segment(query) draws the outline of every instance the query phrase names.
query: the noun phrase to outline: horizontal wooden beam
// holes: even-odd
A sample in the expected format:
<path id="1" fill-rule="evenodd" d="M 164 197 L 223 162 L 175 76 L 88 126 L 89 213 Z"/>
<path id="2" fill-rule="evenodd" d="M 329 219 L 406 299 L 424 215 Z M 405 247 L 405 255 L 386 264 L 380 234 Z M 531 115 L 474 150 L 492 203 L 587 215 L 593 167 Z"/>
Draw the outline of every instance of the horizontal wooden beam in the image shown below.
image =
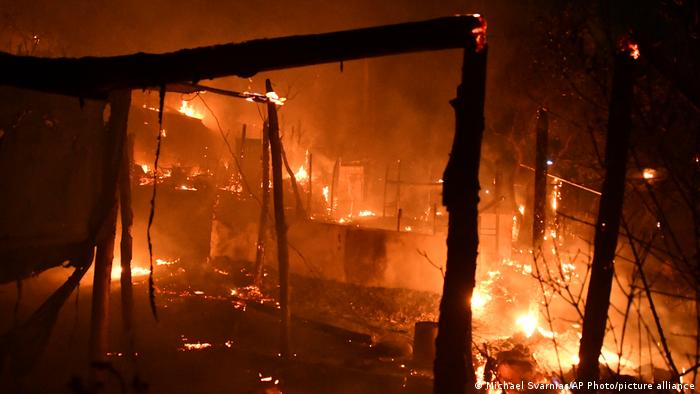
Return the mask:
<path id="1" fill-rule="evenodd" d="M 13 55 L 0 52 L 0 84 L 86 98 L 106 98 L 109 91 L 118 89 L 145 88 L 180 82 L 192 82 L 228 76 L 250 77 L 259 72 L 405 53 L 458 48 L 472 48 L 476 46 L 475 32 L 482 26 L 482 19 L 477 15 L 460 15 L 423 21 L 319 34 L 292 36 L 257 40 L 189 49 L 160 54 L 139 53 L 112 57 L 46 58 Z"/>

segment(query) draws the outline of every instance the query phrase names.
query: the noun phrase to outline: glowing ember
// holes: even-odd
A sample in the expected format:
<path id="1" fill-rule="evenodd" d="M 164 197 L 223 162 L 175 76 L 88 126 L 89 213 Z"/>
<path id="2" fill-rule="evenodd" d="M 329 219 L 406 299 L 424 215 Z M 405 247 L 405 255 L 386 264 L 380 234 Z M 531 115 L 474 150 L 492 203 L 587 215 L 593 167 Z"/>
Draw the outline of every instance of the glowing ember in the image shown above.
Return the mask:
<path id="1" fill-rule="evenodd" d="M 229 274 L 229 272 L 223 270 L 217 269 L 215 267 L 214 272 L 215 272 L 221 275 L 228 276 Z"/>
<path id="2" fill-rule="evenodd" d="M 644 168 L 642 174 L 643 179 L 650 180 L 655 178 L 656 176 L 656 172 L 654 169 L 650 168 Z"/>
<path id="3" fill-rule="evenodd" d="M 198 350 L 202 350 L 208 348 L 212 346 L 210 343 L 205 343 L 197 342 L 195 343 L 184 343 L 182 347 L 178 350 L 187 351 Z"/>
<path id="4" fill-rule="evenodd" d="M 185 185 L 181 185 L 176 189 L 180 190 L 189 191 L 197 191 L 197 189 L 193 187 Z"/>
<path id="5" fill-rule="evenodd" d="M 476 43 L 476 50 L 481 51 L 485 46 L 487 41 L 486 36 L 486 32 L 487 28 L 486 21 L 478 14 L 473 15 L 480 20 L 481 26 L 472 29 L 472 33 L 474 36 Z"/>
<path id="6" fill-rule="evenodd" d="M 562 183 L 558 180 L 555 181 L 557 182 L 553 187 L 553 189 L 551 197 L 551 206 L 553 211 L 557 211 L 558 205 L 559 200 L 561 200 L 561 192 L 560 188 Z"/>
<path id="7" fill-rule="evenodd" d="M 183 100 L 181 102 L 181 107 L 177 111 L 191 118 L 199 119 L 200 120 L 204 118 L 204 114 L 203 114 L 199 112 L 193 107 L 189 101 Z"/>
<path id="8" fill-rule="evenodd" d="M 629 45 L 628 43 L 629 52 L 630 56 L 634 59 L 636 60 L 640 57 L 640 53 L 638 45 L 639 44 L 631 43 Z"/>
<path id="9" fill-rule="evenodd" d="M 177 263 L 178 261 L 179 260 L 170 261 L 162 259 L 157 258 L 156 261 L 156 265 L 160 266 L 167 265 L 172 265 Z"/>
<path id="10" fill-rule="evenodd" d="M 376 216 L 376 215 L 373 211 L 369 210 L 363 210 L 358 213 L 359 218 L 360 217 L 367 217 Z"/>
<path id="11" fill-rule="evenodd" d="M 524 216 L 525 210 L 525 206 L 523 205 L 519 205 L 518 210 L 522 216 L 523 214 Z"/>
<path id="12" fill-rule="evenodd" d="M 150 172 L 150 168 L 149 168 L 148 164 L 140 164 L 141 168 L 144 173 L 144 174 L 148 174 Z"/>

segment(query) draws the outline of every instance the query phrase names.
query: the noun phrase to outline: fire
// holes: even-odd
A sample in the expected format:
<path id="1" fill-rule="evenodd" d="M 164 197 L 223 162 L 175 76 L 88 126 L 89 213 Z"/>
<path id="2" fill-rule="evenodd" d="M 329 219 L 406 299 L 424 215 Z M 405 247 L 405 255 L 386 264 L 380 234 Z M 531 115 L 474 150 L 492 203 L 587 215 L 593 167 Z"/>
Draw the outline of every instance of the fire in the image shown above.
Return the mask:
<path id="1" fill-rule="evenodd" d="M 648 180 L 654 179 L 656 176 L 656 172 L 654 169 L 650 168 L 644 168 L 642 173 L 643 179 Z"/>
<path id="2" fill-rule="evenodd" d="M 131 269 L 132 278 L 137 277 L 146 276 L 150 274 L 150 270 L 146 268 L 136 266 L 132 266 Z M 120 265 L 116 264 L 112 266 L 111 279 L 114 281 L 118 281 L 121 277 L 122 269 Z"/>
<path id="3" fill-rule="evenodd" d="M 372 217 L 377 215 L 372 211 L 370 210 L 363 210 L 358 213 L 359 218 L 360 217 Z"/>
<path id="4" fill-rule="evenodd" d="M 183 100 L 181 102 L 181 107 L 177 111 L 189 117 L 201 120 L 202 119 L 204 118 L 204 114 L 201 113 L 194 108 L 189 101 Z"/>
<path id="5" fill-rule="evenodd" d="M 140 164 L 141 168 L 144 173 L 144 174 L 148 174 L 150 171 L 149 165 L 147 164 Z"/>
<path id="6" fill-rule="evenodd" d="M 286 102 L 286 98 L 280 98 L 277 93 L 273 91 L 274 92 L 267 92 L 265 95 L 268 99 L 271 102 L 277 105 L 282 106 Z"/>
<path id="7" fill-rule="evenodd" d="M 639 49 L 638 44 L 634 43 L 630 43 L 629 45 L 628 43 L 629 52 L 631 57 L 636 60 L 640 57 L 640 53 Z"/>
<path id="8" fill-rule="evenodd" d="M 322 190 L 322 192 L 324 199 L 326 202 L 326 204 L 330 204 L 330 191 L 329 186 L 324 186 Z"/>
<path id="9" fill-rule="evenodd" d="M 475 39 L 476 43 L 476 50 L 481 51 L 485 46 L 487 41 L 486 36 L 487 27 L 486 22 L 479 14 L 474 14 L 475 17 L 478 18 L 481 24 L 479 27 L 472 29 L 472 33 Z"/>
<path id="10" fill-rule="evenodd" d="M 309 177 L 308 173 L 303 165 L 299 167 L 299 169 L 294 175 L 297 181 L 301 183 L 305 183 L 309 181 Z"/>
<path id="11" fill-rule="evenodd" d="M 176 189 L 180 190 L 189 191 L 197 191 L 197 188 L 192 187 L 187 185 L 181 185 Z"/>
<path id="12" fill-rule="evenodd" d="M 562 183 L 558 180 L 555 181 L 557 182 L 553 187 L 553 189 L 551 197 L 551 204 L 552 210 L 556 212 L 558 207 L 558 203 L 561 198 L 561 192 L 560 188 Z"/>
<path id="13" fill-rule="evenodd" d="M 156 260 L 156 264 L 159 266 L 166 265 L 171 265 L 176 264 L 179 260 L 179 259 L 171 261 L 166 260 L 157 258 Z"/>
<path id="14" fill-rule="evenodd" d="M 528 314 L 522 315 L 516 320 L 516 324 L 523 332 L 528 338 L 532 336 L 538 327 L 538 318 L 536 314 L 531 311 Z"/>
<path id="15" fill-rule="evenodd" d="M 493 298 L 487 293 L 482 293 L 478 288 L 474 288 L 470 302 L 472 310 L 476 312 L 483 310 L 484 306 Z"/>

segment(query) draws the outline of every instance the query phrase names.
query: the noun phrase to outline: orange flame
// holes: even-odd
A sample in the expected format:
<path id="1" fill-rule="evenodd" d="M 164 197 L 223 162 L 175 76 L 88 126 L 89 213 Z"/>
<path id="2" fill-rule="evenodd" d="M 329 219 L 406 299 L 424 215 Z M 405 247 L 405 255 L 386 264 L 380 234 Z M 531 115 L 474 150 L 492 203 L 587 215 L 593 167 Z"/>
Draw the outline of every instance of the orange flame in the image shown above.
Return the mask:
<path id="1" fill-rule="evenodd" d="M 181 107 L 177 111 L 189 117 L 201 120 L 202 119 L 204 118 L 204 114 L 201 113 L 194 108 L 189 101 L 183 100 L 181 102 Z"/>

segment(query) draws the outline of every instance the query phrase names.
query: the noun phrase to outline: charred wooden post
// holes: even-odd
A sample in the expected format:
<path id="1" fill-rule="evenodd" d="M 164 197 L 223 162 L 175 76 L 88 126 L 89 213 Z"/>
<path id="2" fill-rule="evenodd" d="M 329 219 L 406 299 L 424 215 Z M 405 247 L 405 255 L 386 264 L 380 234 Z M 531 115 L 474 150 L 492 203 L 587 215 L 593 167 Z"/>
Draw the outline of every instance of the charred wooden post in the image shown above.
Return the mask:
<path id="1" fill-rule="evenodd" d="M 631 111 L 632 107 L 635 64 L 635 59 L 626 52 L 616 54 L 613 76 L 613 82 L 610 103 L 607 138 L 605 152 L 605 163 L 606 171 L 603 183 L 594 240 L 594 252 L 591 270 L 591 277 L 587 293 L 579 352 L 580 360 L 577 381 L 592 382 L 599 378 L 599 356 L 604 340 L 614 272 L 614 262 L 624 197 L 627 154 L 631 127 Z M 593 392 L 596 390 L 587 390 L 585 386 L 581 392 Z"/>
<path id="2" fill-rule="evenodd" d="M 401 207 L 400 209 L 399 207 L 397 211 L 396 222 L 396 231 L 399 232 L 401 231 L 401 222 L 403 214 Z"/>
<path id="3" fill-rule="evenodd" d="M 243 160 L 245 156 L 245 148 L 246 140 L 247 134 L 246 136 L 247 130 L 247 124 L 243 124 L 242 126 L 241 137 L 241 143 L 239 149 L 239 160 Z"/>
<path id="4" fill-rule="evenodd" d="M 115 242 L 117 207 L 115 203 L 114 209 L 110 214 L 105 225 L 105 232 L 97 242 L 93 283 L 91 317 L 91 328 L 89 341 L 90 371 L 90 386 L 94 393 L 101 390 L 104 384 L 106 373 L 109 330 L 109 302 L 112 262 L 114 255 L 113 250 Z"/>
<path id="5" fill-rule="evenodd" d="M 440 309 L 434 368 L 434 394 L 452 393 L 459 394 L 476 392 L 475 385 L 476 381 L 471 352 L 472 334 L 472 313 L 469 301 L 474 290 L 478 241 L 479 168 L 481 144 L 484 126 L 484 107 L 487 49 L 485 43 L 485 24 L 472 32 L 480 45 L 475 48 L 465 48 L 462 69 L 462 81 L 457 90 L 457 98 L 451 101 L 455 114 L 456 123 L 455 134 L 449 160 L 443 175 L 443 203 L 449 212 L 446 271 Z"/>
<path id="6" fill-rule="evenodd" d="M 132 201 L 131 194 L 131 181 L 133 162 L 133 154 L 134 142 L 133 135 L 127 135 L 120 167 L 119 182 L 119 200 L 121 225 L 120 258 L 121 271 L 120 280 L 120 286 L 122 317 L 122 324 L 124 332 L 124 337 L 126 345 L 126 352 L 131 361 L 135 361 L 135 349 L 133 325 L 133 293 L 131 267 L 133 252 L 133 240 L 131 232 L 133 223 Z M 129 103 L 130 101 L 130 91 L 129 93 Z"/>
<path id="7" fill-rule="evenodd" d="M 130 90 L 121 90 L 110 94 L 110 117 L 105 138 L 105 152 L 103 166 L 103 192 L 106 199 L 103 203 L 109 210 L 98 231 L 96 239 L 96 250 L 92 300 L 90 334 L 89 338 L 90 378 L 90 386 L 93 392 L 99 391 L 104 384 L 107 362 L 109 315 L 109 303 L 112 263 L 114 256 L 114 248 L 116 232 L 117 210 L 117 190 L 120 176 L 119 172 L 120 164 L 123 160 L 123 148 L 126 140 L 128 116 L 130 104 Z"/>
<path id="8" fill-rule="evenodd" d="M 290 329 L 289 286 L 289 268 L 287 238 L 287 227 L 284 213 L 282 167 L 282 151 L 278 125 L 277 113 L 275 103 L 269 101 L 267 105 L 268 117 L 268 127 L 272 166 L 273 188 L 273 194 L 278 255 L 280 294 L 279 298 L 281 315 L 280 352 L 283 358 L 287 359 L 290 355 Z M 266 91 L 269 93 L 273 92 L 269 78 L 266 82 Z"/>
<path id="9" fill-rule="evenodd" d="M 543 107 L 538 109 L 537 117 L 536 138 L 536 153 L 534 195 L 533 221 L 532 240 L 533 252 L 538 253 L 542 243 L 545 234 L 546 214 L 547 177 L 548 125 L 548 117 L 547 110 Z"/>
<path id="10" fill-rule="evenodd" d="M 312 153 L 309 153 L 308 160 L 308 182 L 307 205 L 307 210 L 309 215 L 313 214 L 312 207 L 312 196 L 313 194 L 312 189 L 313 183 L 312 178 L 313 180 L 313 157 Z"/>
<path id="11" fill-rule="evenodd" d="M 262 286 L 262 282 L 264 267 L 265 245 L 267 226 L 267 219 L 269 208 L 269 182 L 270 162 L 269 152 L 270 148 L 269 131 L 269 122 L 265 122 L 262 134 L 262 191 L 258 235 L 258 239 L 256 245 L 256 260 L 254 281 L 254 285 L 258 287 Z"/>

